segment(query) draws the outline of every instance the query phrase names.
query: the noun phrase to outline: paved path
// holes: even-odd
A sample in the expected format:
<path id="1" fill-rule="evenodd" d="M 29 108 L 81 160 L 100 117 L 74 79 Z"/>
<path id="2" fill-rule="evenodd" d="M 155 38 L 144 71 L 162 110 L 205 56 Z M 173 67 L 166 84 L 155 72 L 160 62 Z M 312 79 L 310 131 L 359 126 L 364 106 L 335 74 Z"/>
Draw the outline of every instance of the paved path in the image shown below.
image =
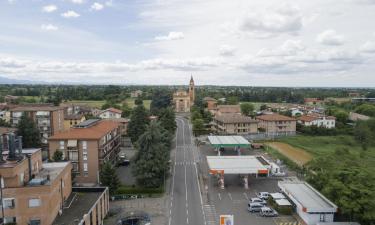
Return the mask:
<path id="1" fill-rule="evenodd" d="M 198 172 L 196 164 L 199 157 L 196 149 L 192 143 L 192 133 L 190 124 L 188 120 L 182 117 L 177 117 L 177 123 L 176 146 L 173 162 L 172 175 L 172 187 L 170 197 L 169 225 L 183 225 L 187 224 L 198 225 L 207 225 L 205 221 L 201 192 L 198 181 Z"/>

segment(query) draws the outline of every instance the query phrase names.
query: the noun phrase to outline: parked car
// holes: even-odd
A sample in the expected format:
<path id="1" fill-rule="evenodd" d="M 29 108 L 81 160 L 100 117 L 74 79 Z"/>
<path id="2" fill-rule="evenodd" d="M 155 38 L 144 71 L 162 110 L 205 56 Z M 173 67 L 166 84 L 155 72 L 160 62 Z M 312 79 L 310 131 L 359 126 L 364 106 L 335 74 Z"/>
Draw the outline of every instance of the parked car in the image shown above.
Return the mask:
<path id="1" fill-rule="evenodd" d="M 268 199 L 270 195 L 269 192 L 259 192 L 257 195 L 258 198 L 266 200 Z"/>
<path id="2" fill-rule="evenodd" d="M 125 155 L 121 155 L 119 158 L 118 165 L 121 166 L 128 166 L 130 164 L 130 160 L 126 158 L 126 157 Z"/>
<path id="3" fill-rule="evenodd" d="M 264 205 L 259 203 L 248 203 L 248 211 L 251 212 L 260 212 L 262 207 L 264 207 Z"/>
<path id="4" fill-rule="evenodd" d="M 277 211 L 269 207 L 262 207 L 260 211 L 260 216 L 267 217 L 273 217 L 278 216 L 278 215 Z"/>
<path id="5" fill-rule="evenodd" d="M 264 200 L 260 198 L 251 198 L 250 201 L 250 203 L 259 203 L 265 205 L 268 203 Z"/>

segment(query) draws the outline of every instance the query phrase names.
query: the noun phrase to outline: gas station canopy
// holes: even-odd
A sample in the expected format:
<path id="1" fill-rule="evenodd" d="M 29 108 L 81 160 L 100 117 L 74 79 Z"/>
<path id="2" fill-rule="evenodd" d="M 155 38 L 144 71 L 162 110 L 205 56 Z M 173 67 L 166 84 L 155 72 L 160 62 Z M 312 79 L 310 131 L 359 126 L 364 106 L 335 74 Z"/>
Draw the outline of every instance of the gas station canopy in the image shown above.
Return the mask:
<path id="1" fill-rule="evenodd" d="M 209 168 L 211 174 L 268 174 L 268 169 L 266 165 L 264 165 L 260 156 L 207 156 L 207 160 Z"/>
<path id="2" fill-rule="evenodd" d="M 250 143 L 244 138 L 241 136 L 208 136 L 208 139 L 211 145 L 217 148 L 224 147 L 250 147 Z"/>

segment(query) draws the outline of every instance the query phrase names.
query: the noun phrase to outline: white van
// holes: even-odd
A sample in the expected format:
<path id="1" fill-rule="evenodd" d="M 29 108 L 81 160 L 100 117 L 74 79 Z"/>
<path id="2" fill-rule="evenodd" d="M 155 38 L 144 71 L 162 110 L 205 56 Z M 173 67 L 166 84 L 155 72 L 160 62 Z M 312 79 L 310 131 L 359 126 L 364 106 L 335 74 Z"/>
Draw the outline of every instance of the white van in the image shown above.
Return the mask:
<path id="1" fill-rule="evenodd" d="M 264 207 L 264 205 L 259 203 L 248 203 L 248 211 L 251 212 L 260 212 L 262 207 Z"/>

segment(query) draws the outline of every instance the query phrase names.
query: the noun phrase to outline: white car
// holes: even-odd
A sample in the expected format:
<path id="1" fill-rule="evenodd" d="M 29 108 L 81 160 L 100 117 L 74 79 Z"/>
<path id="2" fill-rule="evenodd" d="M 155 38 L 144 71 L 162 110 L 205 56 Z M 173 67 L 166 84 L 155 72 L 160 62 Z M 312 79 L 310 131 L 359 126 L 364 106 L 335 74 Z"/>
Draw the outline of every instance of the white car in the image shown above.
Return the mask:
<path id="1" fill-rule="evenodd" d="M 260 216 L 265 217 L 274 217 L 278 216 L 278 215 L 277 211 L 269 207 L 262 207 L 260 211 Z"/>
<path id="2" fill-rule="evenodd" d="M 266 205 L 268 203 L 266 201 L 260 198 L 251 198 L 250 201 L 250 203 L 259 203 L 263 205 Z"/>
<path id="3" fill-rule="evenodd" d="M 259 192 L 257 195 L 258 198 L 266 200 L 268 199 L 270 195 L 269 192 Z"/>

